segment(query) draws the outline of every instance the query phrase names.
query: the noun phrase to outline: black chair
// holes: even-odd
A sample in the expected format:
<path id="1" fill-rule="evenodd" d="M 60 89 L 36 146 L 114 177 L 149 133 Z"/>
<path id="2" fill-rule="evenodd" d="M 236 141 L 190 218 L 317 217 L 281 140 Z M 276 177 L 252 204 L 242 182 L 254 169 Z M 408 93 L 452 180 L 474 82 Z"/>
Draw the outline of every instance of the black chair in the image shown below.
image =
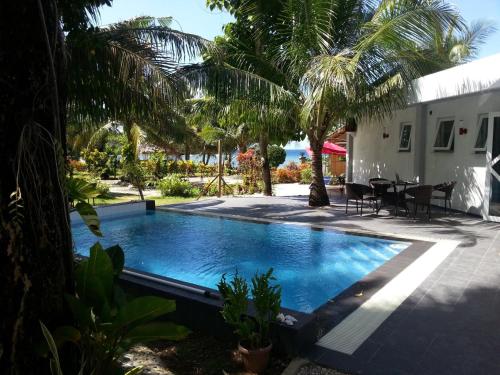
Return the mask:
<path id="1" fill-rule="evenodd" d="M 451 198 L 454 188 L 456 184 L 456 181 L 450 181 L 452 182 L 447 182 L 436 185 L 433 187 L 434 191 L 438 191 L 439 192 L 444 193 L 444 195 L 434 195 L 433 194 L 432 199 L 439 200 L 443 200 L 444 202 L 444 210 L 446 214 L 448 208 L 452 209 L 451 208 Z M 447 204 L 448 202 L 448 206 L 447 208 Z"/>
<path id="2" fill-rule="evenodd" d="M 348 204 L 350 199 L 356 201 L 356 209 L 358 214 L 359 210 L 358 201 L 361 201 L 361 216 L 363 213 L 363 207 L 364 201 L 372 201 L 370 202 L 376 201 L 376 197 L 373 195 L 373 191 L 371 187 L 366 185 L 354 183 L 345 183 L 346 209 L 346 215 L 348 211 Z"/>
<path id="3" fill-rule="evenodd" d="M 380 181 L 391 182 L 387 179 L 381 178 L 372 178 L 370 179 L 369 180 L 369 185 L 371 186 L 373 190 L 373 194 L 376 198 L 376 210 L 378 214 L 379 209 L 378 202 L 379 198 L 382 201 L 384 195 L 388 193 L 388 189 L 392 186 L 388 184 L 387 185 L 383 184 L 377 184 L 375 183 Z"/>
<path id="4" fill-rule="evenodd" d="M 406 189 L 405 193 L 411 197 L 405 199 L 405 203 L 412 203 L 414 206 L 414 219 L 417 215 L 417 210 L 419 206 L 426 207 L 427 211 L 428 219 L 432 218 L 431 217 L 431 202 L 433 189 L 433 185 L 422 185 L 418 186 L 412 187 Z"/>

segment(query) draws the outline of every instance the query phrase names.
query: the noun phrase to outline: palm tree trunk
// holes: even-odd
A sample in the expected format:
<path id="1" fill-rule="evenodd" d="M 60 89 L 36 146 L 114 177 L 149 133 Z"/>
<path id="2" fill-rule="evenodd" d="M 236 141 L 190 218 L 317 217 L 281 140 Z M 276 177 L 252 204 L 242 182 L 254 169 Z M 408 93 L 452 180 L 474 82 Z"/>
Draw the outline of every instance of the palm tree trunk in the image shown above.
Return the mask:
<path id="1" fill-rule="evenodd" d="M 260 151 L 262 159 L 262 175 L 264 186 L 263 194 L 266 196 L 272 196 L 272 188 L 271 173 L 268 155 L 268 138 L 266 133 L 262 132 L 260 136 L 259 141 Z"/>
<path id="2" fill-rule="evenodd" d="M 16 2 L 6 1 L 0 2 L 0 71 L 2 75 L 0 83 L 0 195 L 0 298 L 2 309 L 0 320 L 0 374 L 16 374 L 49 373 L 47 360 L 40 360 L 34 353 L 35 346 L 42 338 L 39 321 L 43 321 L 49 328 L 67 321 L 69 315 L 64 312 L 64 292 L 73 292 L 73 257 L 67 198 L 65 190 L 65 151 L 66 103 L 64 43 L 55 0 Z"/>
<path id="3" fill-rule="evenodd" d="M 186 161 L 190 160 L 190 149 L 189 142 L 186 142 L 185 145 L 185 161 Z"/>
<path id="4" fill-rule="evenodd" d="M 326 188 L 324 181 L 322 167 L 322 153 L 323 141 L 321 140 L 314 139 L 314 136 L 310 135 L 310 145 L 312 153 L 312 183 L 310 187 L 309 204 L 311 206 L 317 207 L 320 206 L 328 206 L 330 203 Z"/>

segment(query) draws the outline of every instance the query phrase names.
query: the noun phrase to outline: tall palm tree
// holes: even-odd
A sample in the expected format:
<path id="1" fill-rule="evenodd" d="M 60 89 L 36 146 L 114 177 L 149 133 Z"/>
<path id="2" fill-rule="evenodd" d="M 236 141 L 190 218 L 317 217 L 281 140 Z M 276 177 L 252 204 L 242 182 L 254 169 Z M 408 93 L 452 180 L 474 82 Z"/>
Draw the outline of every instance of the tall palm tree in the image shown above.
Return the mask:
<path id="1" fill-rule="evenodd" d="M 287 105 L 300 109 L 299 121 L 303 130 L 308 136 L 313 154 L 312 158 L 313 180 L 310 191 L 309 204 L 313 206 L 329 205 L 329 200 L 323 179 L 321 149 L 327 135 L 334 125 L 354 118 L 359 119 L 365 116 L 382 117 L 405 103 L 406 93 L 405 89 L 412 80 L 428 71 L 430 63 L 423 52 L 433 35 L 435 24 L 444 28 L 461 27 L 462 21 L 451 6 L 439 0 L 386 0 L 376 1 L 354 0 L 289 0 L 280 2 L 279 14 L 273 18 L 276 22 L 265 51 L 267 61 L 278 74 L 263 77 L 269 86 L 275 84 L 289 93 Z M 237 4 L 236 15 L 247 20 L 256 37 L 267 32 L 260 27 L 264 24 L 255 14 L 252 2 L 242 1 Z M 247 62 L 241 53 L 237 58 Z"/>
<path id="2" fill-rule="evenodd" d="M 440 24 L 436 24 L 430 39 L 424 51 L 427 55 L 429 60 L 435 63 L 430 73 L 436 70 L 440 70 L 444 67 L 450 67 L 467 62 L 477 57 L 480 47 L 484 44 L 486 40 L 496 29 L 492 22 L 483 20 L 477 20 L 468 25 L 463 25 L 461 29 L 457 29 L 456 25 L 450 25 L 446 28 Z"/>
<path id="3" fill-rule="evenodd" d="M 68 34 L 67 45 L 70 67 L 68 71 L 69 84 L 68 91 L 70 120 L 84 123 L 95 123 L 134 116 L 153 121 L 166 121 L 174 108 L 185 99 L 187 93 L 182 81 L 176 76 L 178 68 L 196 57 L 208 42 L 200 37 L 175 30 L 170 28 L 171 18 L 156 18 L 143 16 L 103 27 L 91 27 L 83 31 Z"/>

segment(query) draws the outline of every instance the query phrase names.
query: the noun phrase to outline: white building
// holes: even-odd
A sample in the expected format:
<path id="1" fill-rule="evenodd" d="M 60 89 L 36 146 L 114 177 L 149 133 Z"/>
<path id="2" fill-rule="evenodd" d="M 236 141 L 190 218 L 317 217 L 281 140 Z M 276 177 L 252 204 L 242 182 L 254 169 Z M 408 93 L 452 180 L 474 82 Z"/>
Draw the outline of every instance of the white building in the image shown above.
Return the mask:
<path id="1" fill-rule="evenodd" d="M 500 221 L 500 54 L 423 77 L 414 82 L 416 94 L 406 109 L 394 112 L 391 117 L 383 121 L 364 120 L 359 123 L 356 132 L 349 133 L 347 141 L 348 151 L 347 180 L 366 184 L 371 177 L 394 179 L 397 172 L 403 179 L 416 180 L 420 183 L 433 185 L 448 181 L 457 181 L 452 200 L 452 208 L 481 216 L 487 220 Z"/>

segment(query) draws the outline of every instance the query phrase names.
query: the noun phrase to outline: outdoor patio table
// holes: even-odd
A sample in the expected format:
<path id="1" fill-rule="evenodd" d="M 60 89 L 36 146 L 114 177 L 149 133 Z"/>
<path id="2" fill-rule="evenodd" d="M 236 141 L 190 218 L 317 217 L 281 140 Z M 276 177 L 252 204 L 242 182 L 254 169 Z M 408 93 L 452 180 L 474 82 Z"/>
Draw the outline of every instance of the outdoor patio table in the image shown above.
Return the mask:
<path id="1" fill-rule="evenodd" d="M 399 200 L 399 195 L 400 191 L 398 191 L 398 187 L 403 187 L 403 190 L 401 191 L 404 195 L 408 186 L 414 186 L 418 185 L 418 183 L 409 181 L 394 181 L 382 180 L 380 181 L 373 181 L 372 180 L 371 185 L 383 186 L 392 186 L 394 191 L 395 200 L 394 202 L 395 212 L 395 216 L 398 216 Z M 378 208 L 377 213 L 379 211 L 382 205 Z"/>

